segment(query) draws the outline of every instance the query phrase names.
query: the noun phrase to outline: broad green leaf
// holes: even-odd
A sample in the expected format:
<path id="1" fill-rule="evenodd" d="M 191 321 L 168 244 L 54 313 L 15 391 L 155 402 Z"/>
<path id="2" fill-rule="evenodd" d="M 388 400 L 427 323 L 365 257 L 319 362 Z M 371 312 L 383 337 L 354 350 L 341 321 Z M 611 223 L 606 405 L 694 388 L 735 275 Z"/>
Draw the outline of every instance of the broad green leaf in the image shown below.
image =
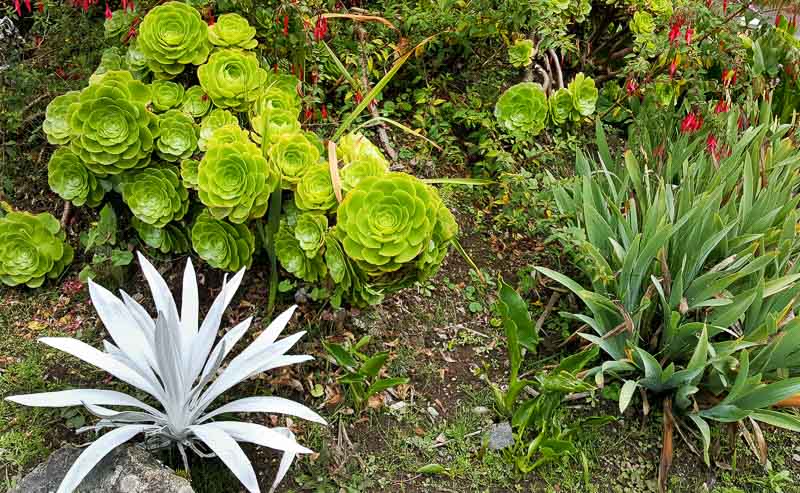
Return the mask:
<path id="1" fill-rule="evenodd" d="M 625 413 L 624 412 L 630 403 L 638 384 L 638 382 L 634 380 L 626 380 L 623 385 L 620 392 L 619 401 L 619 408 L 621 413 Z"/>
<path id="2" fill-rule="evenodd" d="M 373 395 L 381 392 L 390 388 L 400 385 L 407 384 L 410 380 L 405 377 L 396 377 L 394 378 L 388 378 L 375 381 L 372 385 L 370 385 L 366 392 L 366 397 L 369 397 Z"/>

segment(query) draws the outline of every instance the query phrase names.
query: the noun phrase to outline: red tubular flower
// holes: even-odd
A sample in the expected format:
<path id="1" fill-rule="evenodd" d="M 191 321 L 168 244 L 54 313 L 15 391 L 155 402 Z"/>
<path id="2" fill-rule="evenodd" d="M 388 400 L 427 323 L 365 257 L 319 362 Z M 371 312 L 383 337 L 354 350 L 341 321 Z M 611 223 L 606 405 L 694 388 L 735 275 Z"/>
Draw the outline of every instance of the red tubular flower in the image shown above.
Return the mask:
<path id="1" fill-rule="evenodd" d="M 318 41 L 324 38 L 328 32 L 327 19 L 321 16 L 319 16 L 316 22 L 314 30 L 314 39 Z"/>
<path id="2" fill-rule="evenodd" d="M 130 11 L 134 11 L 135 9 L 135 7 L 134 0 L 128 0 L 128 7 Z"/>
<path id="3" fill-rule="evenodd" d="M 706 146 L 709 153 L 716 157 L 716 153 L 718 144 L 717 140 L 713 134 L 709 133 L 709 134 L 706 141 Z"/>
<path id="4" fill-rule="evenodd" d="M 27 10 L 29 13 L 32 12 L 31 4 L 31 0 L 25 0 L 24 2 Z"/>
<path id="5" fill-rule="evenodd" d="M 724 69 L 722 73 L 722 82 L 724 87 L 728 87 L 736 82 L 737 75 L 735 69 Z"/>
<path id="6" fill-rule="evenodd" d="M 685 34 L 685 40 L 687 45 L 691 45 L 692 37 L 694 32 L 692 28 L 691 27 L 687 27 Z"/>
<path id="7" fill-rule="evenodd" d="M 670 44 L 675 43 L 679 36 L 682 25 L 682 23 L 676 20 L 671 26 L 669 34 L 669 40 Z"/>
<path id="8" fill-rule="evenodd" d="M 215 18 L 213 14 L 214 13 L 209 13 L 209 17 L 207 23 L 210 26 L 214 26 L 215 24 Z"/>
<path id="9" fill-rule="evenodd" d="M 327 108 L 326 105 L 323 105 L 321 111 L 321 116 L 322 120 L 326 120 L 328 116 Z"/>
<path id="10" fill-rule="evenodd" d="M 359 90 L 358 92 L 357 90 L 354 97 L 355 97 L 356 104 L 360 104 L 363 100 L 363 97 Z"/>
<path id="11" fill-rule="evenodd" d="M 710 8 L 712 4 L 712 2 L 713 0 L 706 0 L 706 4 L 707 8 Z"/>
<path id="12" fill-rule="evenodd" d="M 288 36 L 288 31 L 289 19 L 288 15 L 284 15 L 283 20 L 283 32 L 284 36 Z"/>
<path id="13" fill-rule="evenodd" d="M 730 104 L 728 103 L 724 100 L 721 100 L 717 102 L 717 103 L 714 110 L 715 114 L 726 113 L 730 110 Z"/>
<path id="14" fill-rule="evenodd" d="M 14 0 L 14 5 L 18 16 L 20 17 L 22 16 L 22 12 L 21 7 L 20 0 Z"/>
<path id="15" fill-rule="evenodd" d="M 127 2 L 127 0 L 123 0 L 121 1 L 122 7 L 124 11 L 128 9 Z"/>
<path id="16" fill-rule="evenodd" d="M 273 69 L 275 74 L 277 74 L 279 69 L 278 70 L 278 65 L 279 64 L 275 63 Z"/>
<path id="17" fill-rule="evenodd" d="M 112 19 L 113 15 L 112 11 L 110 9 L 107 0 L 106 2 L 105 13 L 105 18 L 108 19 Z"/>
<path id="18" fill-rule="evenodd" d="M 42 0 L 40 0 L 37 4 L 37 9 L 39 13 L 43 13 L 44 11 L 44 4 Z"/>
<path id="19" fill-rule="evenodd" d="M 775 18 L 775 27 L 779 27 L 783 18 L 782 14 L 778 14 Z"/>
<path id="20" fill-rule="evenodd" d="M 726 15 L 727 12 L 728 6 L 728 0 L 723 0 L 723 11 Z"/>
<path id="21" fill-rule="evenodd" d="M 82 4 L 82 8 L 84 12 L 88 12 L 88 11 L 90 4 L 89 0 L 83 0 Z"/>
<path id="22" fill-rule="evenodd" d="M 312 119 L 313 115 L 313 110 L 310 108 L 306 108 L 304 114 L 304 119 L 307 121 Z"/>
<path id="23" fill-rule="evenodd" d="M 676 56 L 670 64 L 669 73 L 671 79 L 674 75 L 677 69 L 678 63 L 678 59 Z"/>
<path id="24" fill-rule="evenodd" d="M 680 128 L 680 132 L 684 134 L 694 133 L 699 130 L 702 126 L 703 122 L 703 118 L 698 113 L 692 112 L 687 114 L 681 123 Z"/>

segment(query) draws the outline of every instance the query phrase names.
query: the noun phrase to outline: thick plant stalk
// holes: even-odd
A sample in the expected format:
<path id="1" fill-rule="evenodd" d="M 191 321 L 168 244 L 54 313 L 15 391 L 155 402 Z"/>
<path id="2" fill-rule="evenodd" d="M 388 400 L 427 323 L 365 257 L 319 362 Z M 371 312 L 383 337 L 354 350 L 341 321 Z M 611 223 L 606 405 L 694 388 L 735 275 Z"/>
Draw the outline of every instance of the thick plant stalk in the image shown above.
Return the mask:
<path id="1" fill-rule="evenodd" d="M 358 33 L 359 43 L 362 49 L 360 54 L 361 64 L 361 74 L 360 78 L 363 89 L 367 94 L 372 90 L 366 73 L 367 62 L 363 47 L 365 43 L 365 38 L 366 32 L 362 29 L 358 28 Z M 384 124 L 376 125 L 376 131 L 383 149 L 392 161 L 396 162 L 398 157 L 397 153 L 390 141 Z M 369 107 L 370 113 L 373 118 L 380 118 L 376 105 L 370 102 Z"/>
<path id="2" fill-rule="evenodd" d="M 553 65 L 555 69 L 556 78 L 558 83 L 558 88 L 560 89 L 565 87 L 561 68 L 559 60 L 557 55 L 553 49 L 549 49 L 548 52 L 553 61 Z"/>
<path id="3" fill-rule="evenodd" d="M 262 238 L 264 242 L 264 247 L 267 253 L 270 264 L 270 269 L 268 291 L 267 312 L 270 316 L 274 310 L 277 296 L 278 281 L 277 260 L 277 255 L 275 247 L 275 240 L 280 224 L 280 220 L 282 205 L 282 186 L 280 178 L 276 189 L 271 193 L 269 201 L 267 225 Z M 267 159 L 267 118 L 264 118 L 262 133 L 262 141 L 261 145 L 262 155 Z"/>

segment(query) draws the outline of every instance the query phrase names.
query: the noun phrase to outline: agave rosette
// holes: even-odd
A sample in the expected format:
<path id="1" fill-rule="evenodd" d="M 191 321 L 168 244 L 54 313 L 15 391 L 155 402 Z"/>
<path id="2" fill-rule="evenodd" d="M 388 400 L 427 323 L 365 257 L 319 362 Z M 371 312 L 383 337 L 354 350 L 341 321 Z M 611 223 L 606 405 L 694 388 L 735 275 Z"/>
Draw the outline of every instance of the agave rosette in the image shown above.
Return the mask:
<path id="1" fill-rule="evenodd" d="M 73 259 L 74 253 L 72 248 L 65 242 L 66 236 L 58 221 L 49 213 L 32 214 L 12 211 L 0 219 L 0 281 L 9 286 L 16 286 L 24 284 L 32 288 L 41 286 L 47 278 L 57 278 Z"/>
<path id="2" fill-rule="evenodd" d="M 118 446 L 142 434 L 151 448 L 177 446 L 187 468 L 186 448 L 206 456 L 197 447 L 201 444 L 226 465 L 249 492 L 260 492 L 255 470 L 238 442 L 247 442 L 281 451 L 283 455 L 271 492 L 275 489 L 287 472 L 296 455 L 312 452 L 296 442 L 294 435 L 288 428 L 266 426 L 218 418 L 235 413 L 259 413 L 282 414 L 324 424 L 326 420 L 302 404 L 276 396 L 259 396 L 243 398 L 210 410 L 217 398 L 243 380 L 267 371 L 310 360 L 310 356 L 285 354 L 305 333 L 300 332 L 278 340 L 294 312 L 295 306 L 282 313 L 245 349 L 223 367 L 223 362 L 250 327 L 253 318 L 248 318 L 231 329 L 215 344 L 224 311 L 231 302 L 244 274 L 243 269 L 224 285 L 201 324 L 199 320 L 199 297 L 195 273 L 189 261 L 184 273 L 182 304 L 180 313 L 164 279 L 141 254 L 140 263 L 152 293 L 158 315 L 154 320 L 141 305 L 122 291 L 120 298 L 90 280 L 89 289 L 93 304 L 113 341 L 104 341 L 104 350 L 100 351 L 77 339 L 62 337 L 44 337 L 40 342 L 84 360 L 149 395 L 158 403 L 160 409 L 122 392 L 97 389 L 79 389 L 5 397 L 9 401 L 28 406 L 43 407 L 83 406 L 101 420 L 83 430 L 110 430 L 88 446 L 67 472 L 56 493 L 69 493 L 77 489 L 84 478 L 100 460 Z"/>
<path id="3" fill-rule="evenodd" d="M 212 53 L 207 63 L 202 65 L 198 68 L 197 75 L 201 85 L 216 106 L 223 108 L 233 108 L 239 111 L 244 110 L 257 99 L 260 87 L 264 85 L 268 75 L 265 70 L 259 67 L 259 63 L 255 54 L 232 48 L 218 49 Z"/>
<path id="4" fill-rule="evenodd" d="M 170 79 L 182 73 L 188 64 L 199 65 L 205 62 L 209 54 L 211 46 L 208 40 L 208 27 L 196 9 L 184 3 L 172 1 L 153 7 L 143 19 L 138 29 L 138 46 L 146 58 L 147 64 L 157 78 Z"/>
<path id="5" fill-rule="evenodd" d="M 252 262 L 252 258 L 255 248 L 255 237 L 245 224 L 234 224 L 224 220 L 214 218 L 208 211 L 203 211 L 196 219 L 191 231 L 192 247 L 199 256 L 213 267 L 228 271 L 234 272 L 244 267 L 249 267 Z"/>
<path id="6" fill-rule="evenodd" d="M 63 199 L 71 202 L 77 206 L 87 205 L 94 208 L 102 201 L 105 191 L 94 175 L 89 171 L 81 160 L 67 147 L 63 147 L 56 150 L 51 157 L 48 164 L 48 183 L 51 189 Z"/>
<path id="7" fill-rule="evenodd" d="M 86 165 L 91 171 L 100 176 L 119 174 L 125 170 L 145 167 L 149 164 L 155 139 L 158 135 L 158 118 L 146 108 L 151 96 L 149 87 L 137 80 L 127 71 L 112 71 L 105 74 L 82 91 L 78 102 L 71 104 L 69 122 L 71 133 L 70 148 Z"/>

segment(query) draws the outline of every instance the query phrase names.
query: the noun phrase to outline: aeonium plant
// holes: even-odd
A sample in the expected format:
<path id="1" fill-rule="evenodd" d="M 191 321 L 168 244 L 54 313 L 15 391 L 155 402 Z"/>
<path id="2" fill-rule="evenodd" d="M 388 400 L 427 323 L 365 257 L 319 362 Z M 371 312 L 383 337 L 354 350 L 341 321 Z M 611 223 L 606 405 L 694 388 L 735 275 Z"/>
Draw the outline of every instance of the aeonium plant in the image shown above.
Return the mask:
<path id="1" fill-rule="evenodd" d="M 95 425 L 82 428 L 78 432 L 110 430 L 87 447 L 70 468 L 59 486 L 57 493 L 71 493 L 102 458 L 117 447 L 139 435 L 144 435 L 145 445 L 151 449 L 176 446 L 188 471 L 186 448 L 203 457 L 218 456 L 250 493 L 260 492 L 254 468 L 237 442 L 247 442 L 281 451 L 284 455 L 270 491 L 274 491 L 287 472 L 296 455 L 312 452 L 296 442 L 293 431 L 285 427 L 270 428 L 257 424 L 218 418 L 233 413 L 264 413 L 288 415 L 323 424 L 325 420 L 306 406 L 281 397 L 259 396 L 242 398 L 210 410 L 217 398 L 242 381 L 266 371 L 310 360 L 311 356 L 285 354 L 306 332 L 299 332 L 279 340 L 296 307 L 284 311 L 245 349 L 226 364 L 226 359 L 251 326 L 252 317 L 242 321 L 217 340 L 223 313 L 233 298 L 243 278 L 244 268 L 228 282 L 226 277 L 221 290 L 201 324 L 199 317 L 198 285 L 191 261 L 187 262 L 183 280 L 182 306 L 179 311 L 166 283 L 147 259 L 140 254 L 139 259 L 158 314 L 155 319 L 124 291 L 120 299 L 96 283 L 89 282 L 91 299 L 112 340 L 104 340 L 102 352 L 72 337 L 45 337 L 38 341 L 86 361 L 147 394 L 158 404 L 154 406 L 122 392 L 98 389 L 79 389 L 5 397 L 9 401 L 33 407 L 83 406 L 100 419 Z"/>
<path id="2" fill-rule="evenodd" d="M 188 245 L 208 265 L 230 271 L 251 266 L 261 249 L 272 264 L 305 283 L 337 307 L 346 302 L 361 305 L 380 302 L 384 296 L 435 274 L 457 233 L 456 222 L 432 185 L 407 174 L 389 173 L 389 163 L 379 148 L 358 132 L 344 134 L 346 125 L 335 134 L 337 167 L 320 137 L 304 128 L 299 118 L 304 104 L 300 79 L 264 66 L 254 50 L 259 43 L 245 17 L 225 13 L 209 28 L 194 7 L 178 2 L 164 2 L 143 15 L 135 43 L 109 50 L 83 90 L 55 98 L 48 108 L 44 129 L 51 143 L 65 147 L 56 151 L 49 166 L 51 189 L 77 206 L 100 207 L 118 193 L 132 216 L 131 223 L 143 244 L 165 253 L 183 253 Z M 510 126 L 523 132 L 529 124 L 543 129 L 549 108 L 545 94 L 532 104 L 502 105 Z M 270 274 L 270 307 L 274 300 L 278 280 Z M 352 217 L 371 218 L 369 224 L 349 224 Z M 382 196 L 380 201 L 360 200 L 363 195 Z M 361 226 L 360 249 L 352 244 Z M 369 178 L 382 178 L 376 186 Z"/>

